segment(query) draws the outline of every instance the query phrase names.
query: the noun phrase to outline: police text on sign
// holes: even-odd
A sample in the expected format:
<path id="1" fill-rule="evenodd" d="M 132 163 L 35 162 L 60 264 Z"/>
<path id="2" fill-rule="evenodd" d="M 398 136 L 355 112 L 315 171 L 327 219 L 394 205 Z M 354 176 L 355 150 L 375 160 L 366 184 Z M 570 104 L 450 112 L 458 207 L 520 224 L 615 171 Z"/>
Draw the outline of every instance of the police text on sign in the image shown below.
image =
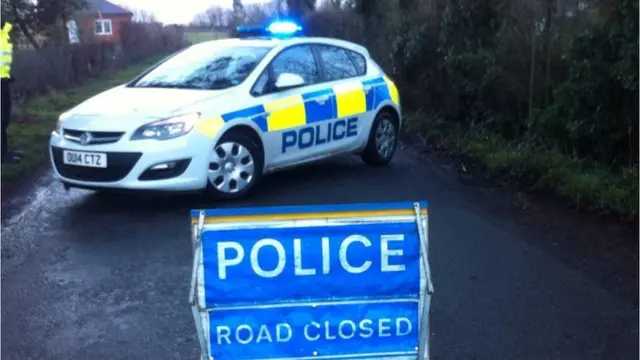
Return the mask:
<path id="1" fill-rule="evenodd" d="M 323 236 L 320 241 L 321 247 L 321 259 L 322 265 L 320 269 L 303 266 L 304 259 L 302 238 L 293 238 L 292 264 L 288 264 L 288 255 L 282 242 L 278 240 L 270 238 L 261 239 L 254 243 L 250 250 L 248 259 L 246 259 L 246 253 L 244 247 L 238 242 L 229 241 L 217 243 L 218 259 L 218 279 L 227 279 L 227 267 L 236 266 L 248 260 L 251 268 L 255 275 L 265 278 L 271 278 L 276 277 L 283 273 L 287 265 L 293 266 L 294 276 L 300 276 L 331 275 L 331 242 L 329 237 Z M 351 264 L 348 257 L 348 251 L 359 251 L 358 245 L 362 247 L 372 247 L 372 241 L 363 235 L 353 234 L 339 241 L 338 250 L 339 271 L 344 271 L 354 274 L 359 274 L 368 270 L 372 265 L 372 260 L 367 260 L 358 264 Z M 388 245 L 392 242 L 404 241 L 404 234 L 382 234 L 379 239 L 379 262 L 381 272 L 392 272 L 405 271 L 406 267 L 402 262 L 403 249 L 390 249 Z M 277 261 L 275 268 L 267 269 L 260 264 L 261 254 L 274 250 L 277 255 Z M 390 262 L 392 256 L 401 260 L 394 264 Z M 230 255 L 231 249 L 235 254 Z"/>
<path id="2" fill-rule="evenodd" d="M 206 299 L 209 304 L 231 303 L 236 304 L 246 304 L 282 301 L 324 299 L 329 293 L 336 297 L 366 297 L 374 288 L 378 296 L 395 296 L 399 288 L 417 296 L 419 292 L 419 283 L 409 279 L 419 279 L 419 265 L 420 253 L 418 236 L 415 232 L 415 223 L 392 225 L 385 224 L 353 225 L 346 229 L 341 227 L 287 228 L 270 229 L 267 237 L 262 229 L 219 230 L 205 233 L 203 249 L 205 258 L 205 277 L 208 289 Z M 254 289 L 247 293 L 246 288 Z"/>

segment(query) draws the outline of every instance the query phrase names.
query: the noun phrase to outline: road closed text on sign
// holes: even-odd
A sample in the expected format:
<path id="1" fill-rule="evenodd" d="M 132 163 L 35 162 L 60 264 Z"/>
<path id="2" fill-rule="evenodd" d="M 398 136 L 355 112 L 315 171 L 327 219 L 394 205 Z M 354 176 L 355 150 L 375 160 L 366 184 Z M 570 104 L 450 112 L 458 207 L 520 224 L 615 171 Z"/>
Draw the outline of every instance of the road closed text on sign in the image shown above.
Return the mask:
<path id="1" fill-rule="evenodd" d="M 339 206 L 332 212 L 312 207 L 254 209 L 255 214 L 246 215 L 249 209 L 206 211 L 211 223 L 205 222 L 200 237 L 200 256 L 194 281 L 199 313 L 195 318 L 202 323 L 208 356 L 217 360 L 298 359 L 348 359 L 381 358 L 416 359 L 418 355 L 422 288 L 424 284 L 424 269 L 421 265 L 421 240 L 411 203 L 405 203 L 400 211 L 386 203 L 381 210 L 372 205 Z M 341 209 L 347 219 L 357 214 L 376 221 L 340 221 Z M 383 214 L 406 214 L 396 216 L 397 222 Z M 194 223 L 200 213 L 192 213 Z"/>
<path id="2" fill-rule="evenodd" d="M 239 359 L 279 359 L 286 358 L 297 359 L 316 356 L 331 356 L 331 358 L 346 358 L 358 353 L 394 356 L 411 356 L 415 359 L 419 328 L 416 301 L 397 301 L 399 302 L 345 303 L 322 303 L 315 306 L 285 306 L 262 309 L 247 309 L 212 311 L 210 315 L 212 352 L 214 359 L 233 358 L 231 354 Z"/>

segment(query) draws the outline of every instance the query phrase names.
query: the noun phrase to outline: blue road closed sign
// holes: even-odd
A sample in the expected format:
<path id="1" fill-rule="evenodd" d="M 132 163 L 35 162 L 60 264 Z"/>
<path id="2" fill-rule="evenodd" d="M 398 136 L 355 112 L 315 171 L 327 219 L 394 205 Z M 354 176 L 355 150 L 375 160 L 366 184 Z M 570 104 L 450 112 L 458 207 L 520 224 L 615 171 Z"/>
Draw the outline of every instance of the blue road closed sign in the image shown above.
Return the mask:
<path id="1" fill-rule="evenodd" d="M 427 202 L 386 203 L 258 208 L 193 210 L 191 216 L 193 249 L 194 253 L 190 301 L 201 348 L 202 359 L 229 360 L 380 359 L 429 359 L 429 320 L 431 296 L 433 292 L 428 257 Z"/>

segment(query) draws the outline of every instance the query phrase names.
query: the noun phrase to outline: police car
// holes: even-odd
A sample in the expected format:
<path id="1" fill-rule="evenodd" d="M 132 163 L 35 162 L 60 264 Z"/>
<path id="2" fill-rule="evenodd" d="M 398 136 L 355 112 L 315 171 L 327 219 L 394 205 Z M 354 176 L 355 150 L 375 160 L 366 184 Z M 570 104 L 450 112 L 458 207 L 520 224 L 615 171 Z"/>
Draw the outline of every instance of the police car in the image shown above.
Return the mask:
<path id="1" fill-rule="evenodd" d="M 236 198 L 247 194 L 264 174 L 342 154 L 358 153 L 366 164 L 376 166 L 387 165 L 394 155 L 402 122 L 398 90 L 365 48 L 353 43 L 336 39 L 304 37 L 300 26 L 292 22 L 280 21 L 261 29 L 239 28 L 235 38 L 207 42 L 193 45 L 163 60 L 127 83 L 98 94 L 62 114 L 50 138 L 50 157 L 56 177 L 68 188 L 180 191 L 203 190 L 217 197 Z"/>

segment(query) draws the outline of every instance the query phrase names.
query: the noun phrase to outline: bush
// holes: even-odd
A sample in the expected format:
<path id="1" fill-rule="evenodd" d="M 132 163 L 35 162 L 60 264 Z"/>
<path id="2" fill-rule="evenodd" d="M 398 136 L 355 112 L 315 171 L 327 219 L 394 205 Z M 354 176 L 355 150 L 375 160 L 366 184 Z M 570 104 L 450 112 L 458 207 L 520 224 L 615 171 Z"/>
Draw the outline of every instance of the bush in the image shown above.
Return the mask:
<path id="1" fill-rule="evenodd" d="M 129 62 L 136 61 L 160 54 L 173 52 L 185 46 L 186 44 L 186 39 L 183 28 L 178 26 L 170 26 L 164 27 L 160 24 L 156 23 L 148 24 L 130 23 L 122 25 L 121 32 L 123 57 Z"/>
<path id="2" fill-rule="evenodd" d="M 424 113 L 429 117 L 420 117 L 412 129 L 428 139 L 436 139 L 441 147 L 452 148 L 481 162 L 490 173 L 528 182 L 540 183 L 581 207 L 618 214 L 638 214 L 638 0 L 601 0 L 590 2 L 471 0 L 396 1 L 368 1 L 355 2 L 355 8 L 316 12 L 307 17 L 307 26 L 312 34 L 342 38 L 366 45 L 373 56 L 399 86 L 405 114 Z"/>
<path id="3" fill-rule="evenodd" d="M 639 188 L 639 178 L 637 166 L 615 171 L 589 161 L 568 156 L 556 150 L 525 141 L 510 141 L 481 127 L 472 128 L 467 125 L 458 125 L 453 127 L 443 119 L 419 113 L 410 113 L 406 118 L 405 132 L 410 136 L 416 133 L 425 134 L 422 139 L 427 145 L 436 150 L 446 149 L 448 153 L 453 154 L 468 166 L 474 167 L 488 177 L 508 183 L 515 182 L 528 191 L 551 191 L 578 209 L 610 215 L 633 221 L 638 216 Z"/>
<path id="4" fill-rule="evenodd" d="M 351 14 L 347 12 L 334 10 L 326 10 L 328 11 L 314 12 L 310 13 L 305 19 L 305 26 L 308 30 L 309 36 L 318 36 L 339 38 L 359 43 L 363 43 L 365 38 L 363 31 L 361 22 Z"/>

